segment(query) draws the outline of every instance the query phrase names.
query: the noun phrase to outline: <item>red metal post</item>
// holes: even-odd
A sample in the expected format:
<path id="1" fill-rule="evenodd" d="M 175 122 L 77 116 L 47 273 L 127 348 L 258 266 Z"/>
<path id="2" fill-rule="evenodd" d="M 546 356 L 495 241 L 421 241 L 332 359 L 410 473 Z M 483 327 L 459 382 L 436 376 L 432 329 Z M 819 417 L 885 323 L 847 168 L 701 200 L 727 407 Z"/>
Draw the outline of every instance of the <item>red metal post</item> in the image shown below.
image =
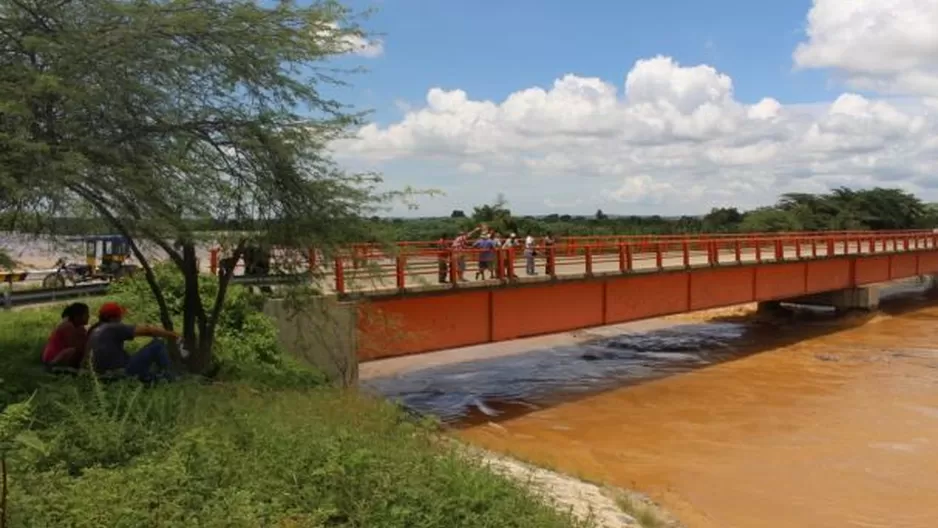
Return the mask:
<path id="1" fill-rule="evenodd" d="M 406 276 L 405 273 L 405 257 L 402 255 L 398 255 L 396 258 L 395 272 L 396 280 L 396 285 L 399 290 L 403 290 L 405 287 Z"/>
<path id="2" fill-rule="evenodd" d="M 663 259 L 662 242 L 657 242 L 655 252 L 656 264 L 656 268 L 659 270 L 663 269 Z"/>
<path id="3" fill-rule="evenodd" d="M 690 268 L 690 248 L 688 240 L 684 240 L 682 244 L 682 248 L 683 264 L 684 268 Z"/>
<path id="4" fill-rule="evenodd" d="M 625 246 L 625 257 L 626 267 L 625 271 L 630 273 L 633 269 L 633 252 L 631 243 Z"/>
<path id="5" fill-rule="evenodd" d="M 741 263 L 741 249 L 742 251 L 741 245 L 742 245 L 741 241 L 738 237 L 735 241 L 734 245 L 735 255 L 735 261 L 737 264 Z"/>
<path id="6" fill-rule="evenodd" d="M 618 244 L 619 270 L 621 274 L 627 271 L 627 259 L 625 247 L 625 244 L 620 241 Z"/>
<path id="7" fill-rule="evenodd" d="M 904 251 L 908 251 L 909 249 L 909 239 L 907 236 L 902 238 L 904 239 L 902 240 L 903 244 L 903 249 Z"/>
<path id="8" fill-rule="evenodd" d="M 800 260 L 802 257 L 801 239 L 796 237 L 794 240 L 795 247 L 795 251 L 796 259 Z"/>
<path id="9" fill-rule="evenodd" d="M 761 241 L 759 240 L 755 240 L 755 256 L 757 264 L 762 262 L 762 248 Z"/>
<path id="10" fill-rule="evenodd" d="M 780 261 L 784 260 L 784 247 L 782 239 L 778 238 L 775 241 L 775 260 Z"/>
<path id="11" fill-rule="evenodd" d="M 496 275 L 499 280 L 505 280 L 505 254 L 507 250 L 499 249 L 496 253 L 496 267 L 497 265 Z"/>
<path id="12" fill-rule="evenodd" d="M 811 252 L 812 258 L 817 258 L 817 239 L 812 237 L 811 242 L 812 248 Z"/>
<path id="13" fill-rule="evenodd" d="M 718 240 L 712 240 L 710 243 L 711 247 L 710 251 L 712 255 L 712 265 L 719 265 L 720 263 L 719 257 L 720 247 Z"/>
<path id="14" fill-rule="evenodd" d="M 832 238 L 827 240 L 827 245 L 826 249 L 827 253 L 825 256 L 830 257 L 834 256 L 835 252 L 835 246 L 834 241 Z"/>
<path id="15" fill-rule="evenodd" d="M 593 269 L 593 261 L 592 246 L 586 246 L 585 251 L 585 273 L 588 275 L 592 275 Z"/>
<path id="16" fill-rule="evenodd" d="M 873 237 L 868 238 L 868 249 L 870 253 L 875 253 L 876 251 L 876 247 L 875 242 Z"/>
<path id="17" fill-rule="evenodd" d="M 547 260 L 547 275 L 554 277 L 555 275 L 555 247 L 551 245 L 548 249 Z"/>
<path id="18" fill-rule="evenodd" d="M 335 284 L 336 292 L 340 294 L 345 293 L 345 287 L 346 289 L 344 274 L 344 265 L 341 257 L 336 257 L 335 262 L 334 268 L 335 276 Z"/>
<path id="19" fill-rule="evenodd" d="M 457 252 L 449 249 L 449 257 L 450 265 L 449 267 L 450 283 L 452 287 L 456 287 L 459 282 L 460 275 L 458 267 L 459 265 Z"/>
<path id="20" fill-rule="evenodd" d="M 509 248 L 507 251 L 507 275 L 509 279 L 514 279 L 516 275 L 514 270 L 515 258 L 514 248 Z"/>
<path id="21" fill-rule="evenodd" d="M 213 248 L 210 252 L 210 272 L 213 276 L 218 275 L 219 253 L 219 249 Z"/>

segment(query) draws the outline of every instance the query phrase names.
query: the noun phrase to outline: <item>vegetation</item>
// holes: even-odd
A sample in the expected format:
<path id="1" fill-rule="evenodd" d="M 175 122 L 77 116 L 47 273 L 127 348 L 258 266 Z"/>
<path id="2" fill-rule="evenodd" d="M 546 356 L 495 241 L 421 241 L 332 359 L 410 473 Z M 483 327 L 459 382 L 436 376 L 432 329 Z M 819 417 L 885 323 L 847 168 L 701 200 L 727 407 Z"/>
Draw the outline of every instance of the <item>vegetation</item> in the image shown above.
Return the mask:
<path id="1" fill-rule="evenodd" d="M 337 245 L 366 236 L 367 226 L 361 220 L 397 194 L 378 194 L 375 175 L 345 173 L 328 158 L 326 145 L 360 122 L 362 116 L 323 96 L 324 85 L 342 84 L 335 67 L 326 61 L 352 51 L 352 42 L 365 37 L 352 12 L 333 1 L 299 2 L 116 0 L 91 0 L 80 2 L 5 2 L 0 7 L 0 177 L 0 207 L 24 229 L 56 227 L 43 219 L 62 215 L 86 219 L 129 238 L 134 255 L 146 275 L 162 324 L 169 329 L 179 326 L 190 356 L 184 361 L 194 373 L 210 368 L 229 277 L 223 276 L 209 299 L 199 282 L 196 253 L 199 235 L 192 227 L 206 221 L 228 222 L 241 228 L 224 241 L 234 258 L 275 243 L 301 248 L 315 246 L 328 254 Z M 182 315 L 176 322 L 150 262 L 139 248 L 143 241 L 156 245 L 185 278 Z M 295 262 L 306 262 L 299 250 Z"/>
<path id="2" fill-rule="evenodd" d="M 576 236 L 634 234 L 671 234 L 705 232 L 768 232 L 772 231 L 902 229 L 933 228 L 938 226 L 938 204 L 926 204 L 916 197 L 900 190 L 878 188 L 867 190 L 838 189 L 823 195 L 791 194 L 782 196 L 776 205 L 742 212 L 735 208 L 717 208 L 702 216 L 665 217 L 657 216 L 613 216 L 599 209 L 594 216 L 576 216 L 552 214 L 538 217 L 512 215 L 506 201 L 500 197 L 490 204 L 475 207 L 469 213 L 457 209 L 448 217 L 424 218 L 384 218 L 373 216 L 365 222 L 367 233 L 355 241 L 420 240 L 434 240 L 442 236 L 452 237 L 460 231 L 485 222 L 506 234 L 510 232 L 540 235 L 550 232 L 558 236 Z M 109 231 L 102 223 L 91 220 L 61 218 L 53 221 L 60 224 L 57 229 L 68 229 L 78 233 L 101 233 Z M 192 220 L 191 229 L 199 232 L 226 231 L 240 228 L 237 224 L 211 220 Z M 11 224 L 0 215 L 0 227 Z"/>
<path id="3" fill-rule="evenodd" d="M 13 312 L 0 319 L 0 348 L 6 355 L 0 365 L 0 402 L 7 406 L 0 418 L 0 449 L 9 469 L 8 522 L 12 527 L 92 526 L 323 527 L 569 527 L 578 523 L 535 499 L 521 486 L 492 473 L 448 443 L 435 441 L 432 423 L 416 423 L 393 405 L 321 384 L 321 377 L 286 358 L 268 340 L 271 323 L 252 308 L 253 295 L 234 285 L 228 299 L 217 346 L 224 368 L 212 384 L 190 381 L 147 388 L 134 382 L 99 383 L 88 377 L 53 376 L 41 369 L 38 358 L 45 339 L 58 319 L 58 308 Z M 130 305 L 131 315 L 153 313 L 143 280 L 122 285 L 116 299 Z M 180 292 L 183 280 L 166 270 L 157 270 L 167 292 Z"/>
<path id="4" fill-rule="evenodd" d="M 674 218 L 655 216 L 614 216 L 601 210 L 589 217 L 551 214 L 539 217 L 512 215 L 503 197 L 496 199 L 493 204 L 476 207 L 470 212 L 456 210 L 447 218 L 397 219 L 372 218 L 377 236 L 399 240 L 434 240 L 443 235 L 450 237 L 462 230 L 482 222 L 488 223 L 500 232 L 541 235 L 550 232 L 556 236 L 591 236 L 637 234 L 671 234 L 705 232 L 752 232 L 828 230 L 904 229 L 927 228 L 938 226 L 938 207 L 924 203 L 915 196 L 900 190 L 876 188 L 867 190 L 838 189 L 823 195 L 799 194 L 784 194 L 776 205 L 743 212 L 735 208 L 718 208 L 703 216 L 685 216 Z"/>

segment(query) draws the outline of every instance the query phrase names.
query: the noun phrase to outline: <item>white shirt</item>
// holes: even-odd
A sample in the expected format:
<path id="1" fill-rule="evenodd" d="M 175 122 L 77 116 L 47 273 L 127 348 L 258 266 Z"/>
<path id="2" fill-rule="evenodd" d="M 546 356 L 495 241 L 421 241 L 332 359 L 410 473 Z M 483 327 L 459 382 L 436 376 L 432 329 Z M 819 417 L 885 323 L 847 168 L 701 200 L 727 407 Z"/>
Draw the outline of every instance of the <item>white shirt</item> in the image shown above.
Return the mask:
<path id="1" fill-rule="evenodd" d="M 528 248 L 533 248 L 535 244 L 535 242 L 534 237 L 530 235 L 526 237 L 525 242 L 525 247 Z"/>

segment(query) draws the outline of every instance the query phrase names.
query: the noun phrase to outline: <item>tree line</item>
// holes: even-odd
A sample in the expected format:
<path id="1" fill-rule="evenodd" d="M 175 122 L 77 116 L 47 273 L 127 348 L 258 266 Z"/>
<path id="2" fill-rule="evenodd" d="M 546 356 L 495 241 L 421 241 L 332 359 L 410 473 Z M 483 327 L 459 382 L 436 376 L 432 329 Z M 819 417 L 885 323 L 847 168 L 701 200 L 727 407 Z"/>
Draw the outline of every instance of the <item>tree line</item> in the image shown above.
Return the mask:
<path id="1" fill-rule="evenodd" d="M 514 216 L 501 196 L 492 203 L 475 207 L 470 213 L 457 209 L 448 217 L 409 219 L 383 219 L 375 217 L 370 219 L 378 236 L 398 240 L 432 240 L 442 236 L 449 237 L 484 222 L 502 233 L 543 235 L 549 233 L 558 236 L 651 235 L 710 232 L 719 233 L 842 230 L 892 230 L 930 228 L 938 226 L 938 205 L 925 203 L 917 197 L 899 189 L 879 188 L 860 190 L 840 188 L 824 194 L 793 193 L 782 195 L 775 205 L 744 211 L 734 208 L 714 208 L 707 215 L 673 217 L 655 216 L 613 216 L 599 209 L 593 216 L 579 216 L 552 214 L 537 216 Z"/>

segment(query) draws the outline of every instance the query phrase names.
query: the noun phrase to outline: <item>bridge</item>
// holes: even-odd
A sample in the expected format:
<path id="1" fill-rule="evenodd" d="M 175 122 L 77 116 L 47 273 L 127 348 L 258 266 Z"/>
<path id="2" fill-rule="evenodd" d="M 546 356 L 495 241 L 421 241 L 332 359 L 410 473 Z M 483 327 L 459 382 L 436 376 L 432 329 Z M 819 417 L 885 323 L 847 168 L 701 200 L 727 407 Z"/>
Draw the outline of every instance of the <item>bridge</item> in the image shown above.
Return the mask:
<path id="1" fill-rule="evenodd" d="M 525 276 L 525 258 L 521 251 L 498 251 L 492 278 L 472 280 L 478 269 L 479 251 L 438 249 L 434 243 L 406 243 L 392 249 L 360 244 L 335 258 L 320 279 L 320 287 L 329 293 L 330 336 L 319 339 L 319 347 L 348 356 L 350 362 L 359 362 L 601 326 L 687 312 L 754 302 L 799 301 L 845 308 L 876 306 L 876 292 L 862 288 L 876 283 L 938 273 L 938 234 L 931 231 L 883 231 L 875 232 L 820 232 L 767 234 L 567 238 L 537 249 L 537 276 Z M 282 331 L 309 345 L 309 334 L 319 325 L 288 318 L 282 310 L 273 309 Z M 459 258 L 467 259 L 466 283 L 456 280 Z M 445 283 L 439 283 L 441 263 L 445 264 Z M 319 258 L 311 252 L 310 263 Z"/>

